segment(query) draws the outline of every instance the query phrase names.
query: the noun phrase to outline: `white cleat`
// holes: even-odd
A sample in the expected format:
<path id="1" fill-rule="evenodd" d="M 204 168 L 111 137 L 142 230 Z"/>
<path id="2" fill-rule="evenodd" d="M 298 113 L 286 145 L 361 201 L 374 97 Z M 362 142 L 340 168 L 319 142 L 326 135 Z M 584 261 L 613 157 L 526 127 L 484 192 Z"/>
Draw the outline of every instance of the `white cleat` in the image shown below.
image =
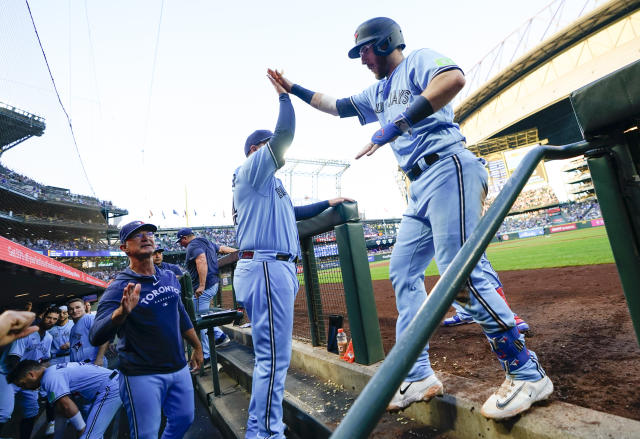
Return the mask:
<path id="1" fill-rule="evenodd" d="M 55 420 L 53 421 L 48 422 L 47 427 L 45 434 L 47 436 L 54 435 L 55 431 Z"/>
<path id="2" fill-rule="evenodd" d="M 533 403 L 546 399 L 550 396 L 554 389 L 553 384 L 547 376 L 535 382 L 518 380 L 507 377 L 498 390 L 488 398 L 481 408 L 481 414 L 489 419 L 500 420 L 507 419 L 517 415 L 529 409 Z"/>
<path id="3" fill-rule="evenodd" d="M 434 396 L 443 396 L 443 386 L 439 379 L 434 374 L 422 380 L 414 382 L 403 382 L 395 394 L 387 407 L 387 411 L 393 412 L 401 410 L 416 402 L 422 401 L 429 402 Z"/>

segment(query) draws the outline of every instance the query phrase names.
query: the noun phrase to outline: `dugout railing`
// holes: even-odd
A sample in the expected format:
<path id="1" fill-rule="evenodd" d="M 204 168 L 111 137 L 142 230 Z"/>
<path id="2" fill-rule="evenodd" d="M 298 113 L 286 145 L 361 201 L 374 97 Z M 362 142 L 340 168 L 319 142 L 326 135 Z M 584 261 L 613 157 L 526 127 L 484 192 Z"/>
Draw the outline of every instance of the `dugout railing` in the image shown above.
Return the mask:
<path id="1" fill-rule="evenodd" d="M 640 129 L 640 60 L 572 93 L 570 97 L 574 112 L 585 140 L 564 146 L 538 146 L 528 153 L 440 279 L 376 373 L 365 387 L 331 437 L 343 439 L 367 438 L 384 412 L 388 403 L 450 307 L 456 295 L 464 284 L 540 160 L 565 159 L 585 154 L 605 223 L 606 228 L 637 337 L 640 341 L 640 175 Z"/>
<path id="2" fill-rule="evenodd" d="M 368 365 L 384 359 L 384 354 L 363 229 L 356 204 L 348 202 L 327 209 L 315 217 L 297 222 L 301 253 L 301 259 L 298 263 L 298 277 L 301 287 L 294 304 L 294 322 L 293 337 L 299 340 L 310 342 L 312 346 L 327 346 L 330 317 L 337 315 L 342 318 L 344 328 L 352 341 L 356 363 Z M 223 308 L 239 308 L 233 285 L 233 272 L 238 260 L 238 253 L 219 258 L 220 293 L 215 296 L 214 305 Z"/>

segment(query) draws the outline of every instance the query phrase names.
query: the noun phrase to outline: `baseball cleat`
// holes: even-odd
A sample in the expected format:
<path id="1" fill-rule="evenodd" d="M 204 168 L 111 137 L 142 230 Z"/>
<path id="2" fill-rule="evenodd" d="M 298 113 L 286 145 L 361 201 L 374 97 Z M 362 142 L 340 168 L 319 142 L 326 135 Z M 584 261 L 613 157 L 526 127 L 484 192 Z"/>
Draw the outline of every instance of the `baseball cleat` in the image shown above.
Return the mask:
<path id="1" fill-rule="evenodd" d="M 514 317 L 516 324 L 519 333 L 523 333 L 528 332 L 530 328 L 526 321 L 525 321 L 518 316 L 519 315 L 514 314 Z"/>
<path id="2" fill-rule="evenodd" d="M 45 435 L 47 436 L 54 435 L 55 433 L 55 420 L 53 421 L 49 421 L 47 425 L 47 430 L 46 428 Z"/>
<path id="3" fill-rule="evenodd" d="M 546 399 L 550 396 L 554 389 L 553 384 L 547 376 L 535 382 L 518 380 L 507 377 L 498 390 L 488 398 L 481 408 L 481 414 L 489 419 L 500 420 L 507 419 L 517 415 L 529 409 L 533 403 Z"/>
<path id="4" fill-rule="evenodd" d="M 465 324 L 474 323 L 474 319 L 470 316 L 466 317 L 462 317 L 458 314 L 455 314 L 454 316 L 444 319 L 441 325 L 447 327 L 452 326 L 463 325 Z"/>
<path id="5" fill-rule="evenodd" d="M 224 337 L 221 337 L 215 340 L 215 344 L 216 348 L 220 348 L 228 345 L 231 341 L 230 337 L 225 334 Z"/>
<path id="6" fill-rule="evenodd" d="M 415 402 L 423 401 L 428 402 L 434 397 L 443 395 L 443 386 L 439 379 L 434 374 L 422 380 L 414 382 L 403 382 L 395 394 L 387 407 L 387 411 L 394 412 L 404 409 Z"/>

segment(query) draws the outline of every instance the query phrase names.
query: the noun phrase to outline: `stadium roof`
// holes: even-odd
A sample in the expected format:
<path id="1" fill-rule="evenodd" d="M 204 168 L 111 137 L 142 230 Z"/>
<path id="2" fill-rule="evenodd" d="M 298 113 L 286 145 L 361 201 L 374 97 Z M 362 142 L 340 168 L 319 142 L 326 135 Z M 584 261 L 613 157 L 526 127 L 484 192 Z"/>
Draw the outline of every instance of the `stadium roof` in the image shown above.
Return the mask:
<path id="1" fill-rule="evenodd" d="M 99 293 L 106 287 L 106 283 L 82 272 L 6 239 L 0 237 L 0 280 L 2 287 L 0 294 L 0 307 L 19 307 L 28 300 L 35 304 L 52 302 L 60 304 L 68 298 L 76 296 L 84 296 Z"/>
<path id="2" fill-rule="evenodd" d="M 0 102 L 0 155 L 11 148 L 33 136 L 41 136 L 44 132 L 46 126 L 43 118 L 7 104 Z"/>

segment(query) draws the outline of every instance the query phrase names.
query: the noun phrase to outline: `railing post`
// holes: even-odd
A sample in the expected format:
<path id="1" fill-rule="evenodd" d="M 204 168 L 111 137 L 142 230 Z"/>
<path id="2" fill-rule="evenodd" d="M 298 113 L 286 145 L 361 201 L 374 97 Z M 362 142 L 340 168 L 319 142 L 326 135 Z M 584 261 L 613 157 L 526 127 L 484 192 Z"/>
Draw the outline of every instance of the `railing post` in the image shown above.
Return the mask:
<path id="1" fill-rule="evenodd" d="M 321 320 L 322 310 L 322 306 L 319 287 L 319 282 L 312 237 L 308 236 L 300 240 L 304 279 L 308 314 L 309 320 L 311 340 L 312 346 L 319 346 L 321 343 L 321 335 L 324 330 L 324 324 Z"/>
<path id="2" fill-rule="evenodd" d="M 588 158 L 588 164 L 596 193 L 605 222 L 605 226 L 616 264 L 638 342 L 640 345 L 640 229 L 634 225 L 634 220 L 639 220 L 630 213 L 640 211 L 640 198 L 638 194 L 639 186 L 638 175 L 628 149 L 627 145 L 622 144 L 605 150 L 598 150 Z"/>
<path id="3" fill-rule="evenodd" d="M 345 298 L 356 363 L 369 365 L 384 359 L 384 354 L 377 312 L 362 225 L 361 223 L 348 223 L 335 227 L 335 233 L 339 252 L 340 265 L 344 287 Z"/>

